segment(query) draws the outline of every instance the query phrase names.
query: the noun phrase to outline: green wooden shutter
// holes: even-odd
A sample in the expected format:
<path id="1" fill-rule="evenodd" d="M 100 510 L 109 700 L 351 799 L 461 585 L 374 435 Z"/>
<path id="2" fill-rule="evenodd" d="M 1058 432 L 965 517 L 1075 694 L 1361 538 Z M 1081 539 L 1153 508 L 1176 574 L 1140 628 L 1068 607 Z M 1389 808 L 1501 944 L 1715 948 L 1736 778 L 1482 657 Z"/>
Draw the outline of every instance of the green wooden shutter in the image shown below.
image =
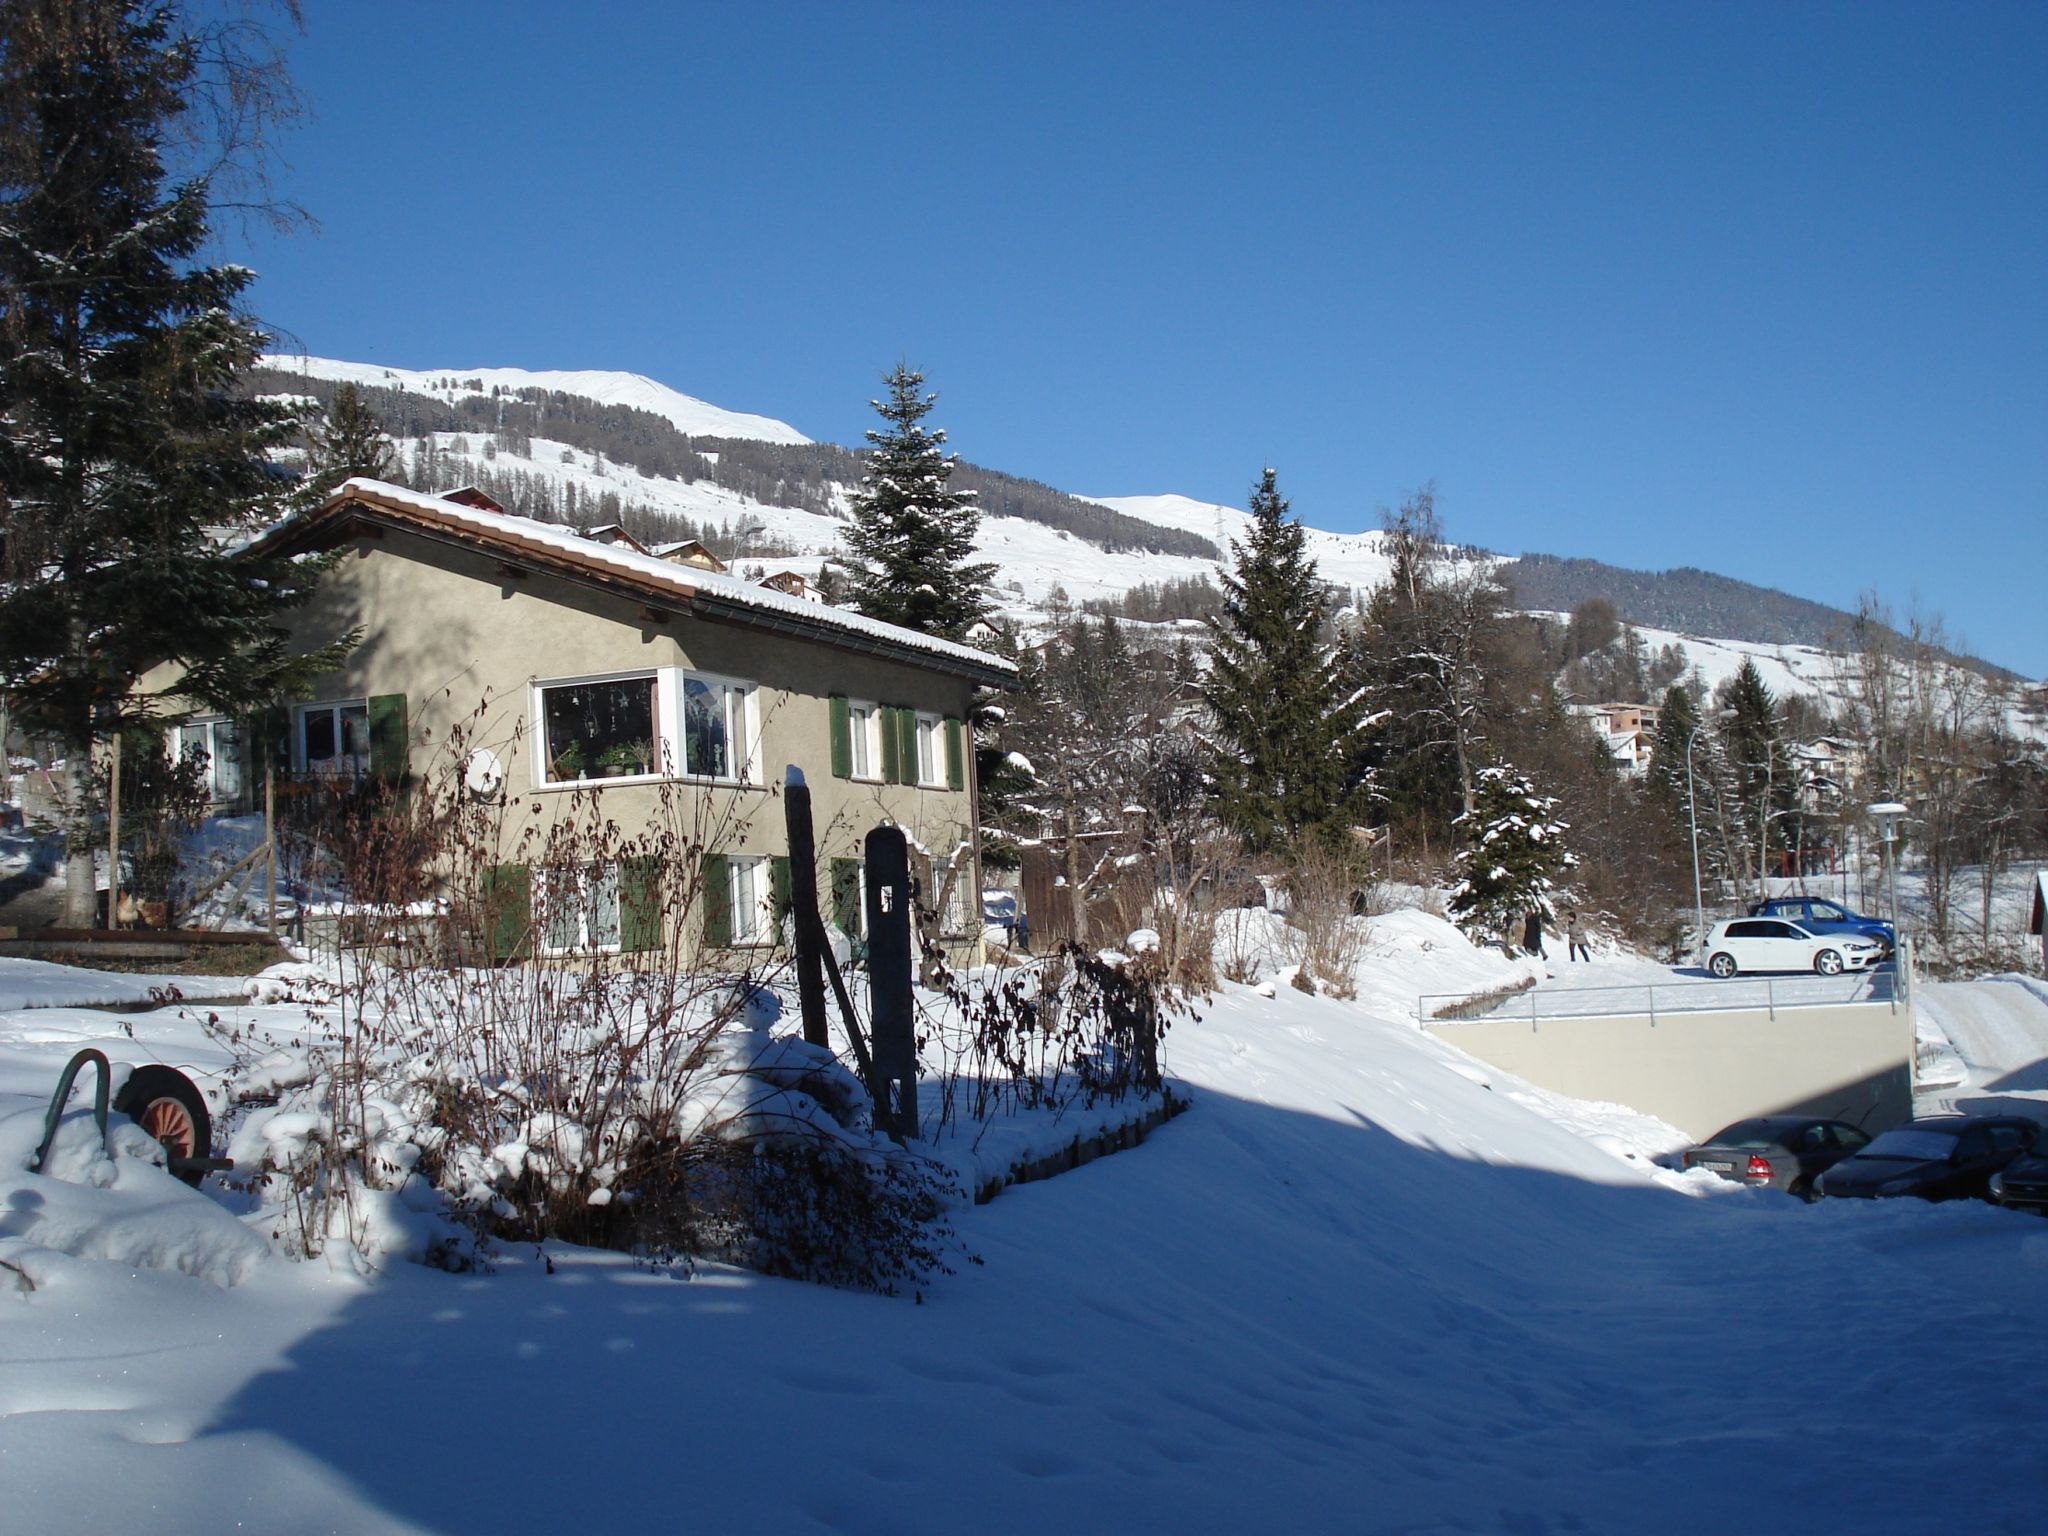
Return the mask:
<path id="1" fill-rule="evenodd" d="M 492 865 L 485 871 L 482 892 L 484 933 L 491 958 L 501 961 L 523 956 L 528 950 L 532 928 L 531 882 L 528 866 L 521 864 Z"/>
<path id="2" fill-rule="evenodd" d="M 949 788 L 955 791 L 965 789 L 964 732 L 963 722 L 955 717 L 944 720 L 947 782 Z"/>
<path id="3" fill-rule="evenodd" d="M 704 938 L 706 945 L 712 947 L 727 947 L 732 943 L 731 881 L 730 861 L 726 856 L 712 854 L 704 856 L 701 867 L 702 897 L 705 917 Z"/>
<path id="4" fill-rule="evenodd" d="M 771 906 L 775 930 L 775 942 L 780 943 L 783 924 L 793 909 L 793 898 L 791 860 L 787 855 L 777 855 L 770 859 Z"/>
<path id="5" fill-rule="evenodd" d="M 660 859 L 653 855 L 642 855 L 621 860 L 619 886 L 621 951 L 637 953 L 659 950 L 663 941 L 663 912 Z"/>
<path id="6" fill-rule="evenodd" d="M 861 887 L 861 859 L 837 857 L 832 859 L 830 872 L 832 921 L 848 937 L 858 937 L 862 934 L 864 922 Z"/>
<path id="7" fill-rule="evenodd" d="M 395 784 L 403 778 L 407 764 L 408 731 L 407 702 L 404 693 L 370 697 L 367 702 L 370 743 L 370 768 L 373 776 L 386 783 Z"/>
<path id="8" fill-rule="evenodd" d="M 853 765 L 849 703 L 844 695 L 833 695 L 829 697 L 830 717 L 830 757 L 832 774 L 839 778 L 851 778 Z"/>
<path id="9" fill-rule="evenodd" d="M 921 782 L 918 753 L 916 712 L 908 707 L 899 707 L 894 714 L 898 738 L 898 758 L 900 770 L 899 783 L 914 785 Z"/>
<path id="10" fill-rule="evenodd" d="M 878 707 L 882 751 L 881 776 L 884 783 L 895 784 L 903 782 L 900 754 L 900 742 L 896 724 L 896 707 L 883 705 Z"/>

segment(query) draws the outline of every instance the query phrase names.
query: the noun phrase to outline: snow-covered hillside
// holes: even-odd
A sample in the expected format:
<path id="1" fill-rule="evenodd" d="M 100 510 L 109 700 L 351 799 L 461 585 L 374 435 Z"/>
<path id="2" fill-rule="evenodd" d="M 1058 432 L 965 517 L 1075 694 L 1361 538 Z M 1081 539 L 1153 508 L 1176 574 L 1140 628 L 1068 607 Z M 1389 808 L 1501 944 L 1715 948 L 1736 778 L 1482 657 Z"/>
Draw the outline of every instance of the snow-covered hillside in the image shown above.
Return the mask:
<path id="1" fill-rule="evenodd" d="M 513 368 L 465 368 L 409 370 L 300 355 L 272 354 L 261 359 L 262 366 L 331 381 L 402 390 L 446 401 L 525 389 L 553 391 L 644 411 L 665 418 L 687 434 L 798 444 L 811 441 L 788 424 L 767 417 L 730 411 L 676 391 L 642 375 L 604 370 L 529 370 Z"/>

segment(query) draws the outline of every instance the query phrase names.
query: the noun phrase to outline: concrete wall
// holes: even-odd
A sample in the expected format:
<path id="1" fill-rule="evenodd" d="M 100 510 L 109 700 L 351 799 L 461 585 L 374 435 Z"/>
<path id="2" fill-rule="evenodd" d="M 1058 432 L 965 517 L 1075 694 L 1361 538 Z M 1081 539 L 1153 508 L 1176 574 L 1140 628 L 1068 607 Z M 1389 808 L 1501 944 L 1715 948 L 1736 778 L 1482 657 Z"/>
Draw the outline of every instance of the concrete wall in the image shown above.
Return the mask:
<path id="1" fill-rule="evenodd" d="M 1910 1119 L 1914 1028 L 1909 1005 L 1862 1003 L 1777 1008 L 1775 1020 L 1767 1009 L 1735 1009 L 1659 1015 L 1653 1026 L 1647 1014 L 1573 1019 L 1460 1021 L 1427 1024 L 1428 1031 L 1480 1059 L 1553 1091 L 1579 1098 L 1620 1103 L 1667 1120 L 1697 1141 L 1749 1116 L 1782 1112 L 1811 1113 L 1848 1121 L 1873 1132 Z"/>

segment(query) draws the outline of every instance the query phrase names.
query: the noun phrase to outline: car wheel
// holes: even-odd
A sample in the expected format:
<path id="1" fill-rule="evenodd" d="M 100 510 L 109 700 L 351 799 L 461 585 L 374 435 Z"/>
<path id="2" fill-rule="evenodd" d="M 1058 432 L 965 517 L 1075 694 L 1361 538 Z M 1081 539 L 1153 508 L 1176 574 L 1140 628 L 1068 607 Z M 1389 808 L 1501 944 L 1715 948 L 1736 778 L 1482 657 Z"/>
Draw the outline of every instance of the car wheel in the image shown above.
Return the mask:
<path id="1" fill-rule="evenodd" d="M 173 1158 L 205 1159 L 211 1152 L 211 1121 L 203 1095 L 183 1073 L 166 1066 L 150 1064 L 136 1067 L 113 1102 L 113 1108 L 126 1115 L 161 1144 Z M 180 1173 L 179 1177 L 196 1186 L 205 1177 L 203 1170 Z"/>
<path id="2" fill-rule="evenodd" d="M 1845 966 L 1841 954 L 1833 949 L 1825 949 L 1815 957 L 1814 968 L 1819 974 L 1830 976 L 1840 974 Z"/>
<path id="3" fill-rule="evenodd" d="M 1707 969 L 1715 977 L 1725 979 L 1732 977 L 1737 973 L 1738 967 L 1733 956 L 1725 952 L 1716 952 L 1708 960 Z"/>

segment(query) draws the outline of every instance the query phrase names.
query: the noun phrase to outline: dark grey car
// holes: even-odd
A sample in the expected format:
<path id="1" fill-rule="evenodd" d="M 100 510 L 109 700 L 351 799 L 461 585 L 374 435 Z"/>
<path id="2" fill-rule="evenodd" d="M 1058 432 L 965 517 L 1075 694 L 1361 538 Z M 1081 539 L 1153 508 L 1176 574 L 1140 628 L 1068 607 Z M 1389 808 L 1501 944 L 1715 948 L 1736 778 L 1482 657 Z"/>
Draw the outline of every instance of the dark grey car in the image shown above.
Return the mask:
<path id="1" fill-rule="evenodd" d="M 2018 1157 L 2040 1134 L 2041 1126 L 2025 1117 L 1956 1115 L 1920 1119 L 1881 1134 L 1856 1156 L 1844 1160 L 1823 1176 L 1816 1187 L 1828 1197 L 1885 1198 L 1911 1195 L 1934 1201 L 1956 1198 L 1989 1198 L 1989 1179 Z"/>
<path id="2" fill-rule="evenodd" d="M 1808 1199 L 1818 1198 L 1812 1182 L 1819 1174 L 1868 1145 L 1870 1137 L 1856 1126 L 1836 1120 L 1800 1115 L 1776 1115 L 1752 1118 L 1730 1126 L 1683 1155 L 1684 1168 L 1702 1167 L 1725 1179 L 1753 1187 L 1772 1188 Z"/>

